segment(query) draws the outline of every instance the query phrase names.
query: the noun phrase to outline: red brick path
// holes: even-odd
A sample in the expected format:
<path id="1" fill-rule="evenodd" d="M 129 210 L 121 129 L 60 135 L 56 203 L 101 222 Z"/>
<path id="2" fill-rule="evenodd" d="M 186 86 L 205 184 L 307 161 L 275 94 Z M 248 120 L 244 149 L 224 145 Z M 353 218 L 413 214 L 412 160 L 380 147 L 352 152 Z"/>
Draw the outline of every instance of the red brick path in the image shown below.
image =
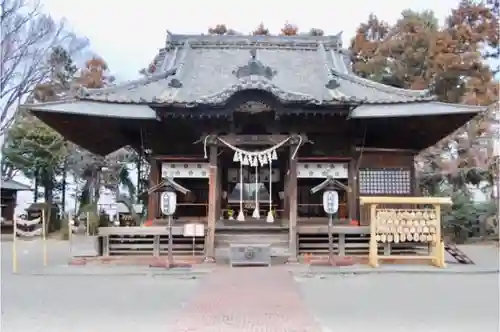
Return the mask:
<path id="1" fill-rule="evenodd" d="M 173 332 L 187 331 L 222 332 L 228 331 L 297 332 L 317 332 L 322 331 L 302 302 L 292 277 L 284 267 L 251 267 L 247 268 L 219 268 L 208 276 L 204 278 L 196 295 L 186 304 L 174 326 L 166 331 Z"/>

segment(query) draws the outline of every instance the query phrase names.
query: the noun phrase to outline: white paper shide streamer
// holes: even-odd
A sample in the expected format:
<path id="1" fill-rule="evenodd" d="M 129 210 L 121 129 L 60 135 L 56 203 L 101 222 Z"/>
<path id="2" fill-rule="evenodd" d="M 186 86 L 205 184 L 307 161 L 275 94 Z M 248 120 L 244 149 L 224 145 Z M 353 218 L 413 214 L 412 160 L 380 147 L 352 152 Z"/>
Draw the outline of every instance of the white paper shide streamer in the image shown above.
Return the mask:
<path id="1" fill-rule="evenodd" d="M 266 218 L 267 222 L 274 222 L 274 216 L 272 210 L 272 162 L 278 159 L 277 151 L 275 151 L 289 141 L 289 137 L 274 146 L 262 151 L 247 151 L 232 145 L 220 138 L 218 138 L 222 143 L 234 151 L 233 162 L 240 162 L 240 210 L 237 219 L 239 221 L 245 221 L 245 216 L 243 210 L 243 166 L 255 167 L 255 208 L 251 216 L 256 219 L 260 219 L 259 194 L 259 190 L 258 186 L 259 182 L 258 168 L 268 164 L 270 172 L 269 175 L 269 210 Z"/>

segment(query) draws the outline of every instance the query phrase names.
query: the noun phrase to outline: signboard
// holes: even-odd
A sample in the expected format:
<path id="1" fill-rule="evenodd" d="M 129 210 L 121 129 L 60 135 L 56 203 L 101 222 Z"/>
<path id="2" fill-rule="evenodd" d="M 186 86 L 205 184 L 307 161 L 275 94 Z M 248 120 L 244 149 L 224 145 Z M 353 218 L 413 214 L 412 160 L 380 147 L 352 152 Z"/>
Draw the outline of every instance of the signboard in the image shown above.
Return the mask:
<path id="1" fill-rule="evenodd" d="M 209 178 L 209 167 L 208 163 L 204 163 L 188 162 L 184 163 L 180 162 L 174 163 L 170 162 L 166 162 L 162 164 L 162 178 Z"/>
<path id="2" fill-rule="evenodd" d="M 97 236 L 92 236 L 78 235 L 72 237 L 70 245 L 71 247 L 71 252 L 73 257 L 94 257 L 98 256 L 97 245 L 97 240 L 98 242 Z"/>
<path id="3" fill-rule="evenodd" d="M 305 163 L 299 162 L 297 166 L 297 178 L 323 178 L 332 177 L 336 179 L 348 179 L 348 163 L 333 163 L 317 162 L 319 163 L 311 162 Z"/>
<path id="4" fill-rule="evenodd" d="M 183 236 L 186 237 L 204 237 L 205 235 L 205 228 L 203 224 L 197 224 L 194 223 L 190 224 L 185 224 L 184 227 Z"/>

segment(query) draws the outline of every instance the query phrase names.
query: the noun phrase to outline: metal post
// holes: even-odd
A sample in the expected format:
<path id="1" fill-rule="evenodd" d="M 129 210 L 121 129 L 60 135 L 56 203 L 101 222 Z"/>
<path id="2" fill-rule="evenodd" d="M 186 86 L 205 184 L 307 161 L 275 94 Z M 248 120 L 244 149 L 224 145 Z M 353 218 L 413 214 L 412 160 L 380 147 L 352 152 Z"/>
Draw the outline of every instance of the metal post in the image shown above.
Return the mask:
<path id="1" fill-rule="evenodd" d="M 329 214 L 328 229 L 328 256 L 329 263 L 332 263 L 333 261 L 333 236 L 332 232 L 333 224 L 333 215 L 331 214 Z"/>
<path id="2" fill-rule="evenodd" d="M 172 230 L 172 217 L 170 214 L 168 217 L 168 232 L 169 236 L 168 243 L 168 262 L 170 268 L 173 264 L 173 253 L 172 249 L 173 245 Z"/>

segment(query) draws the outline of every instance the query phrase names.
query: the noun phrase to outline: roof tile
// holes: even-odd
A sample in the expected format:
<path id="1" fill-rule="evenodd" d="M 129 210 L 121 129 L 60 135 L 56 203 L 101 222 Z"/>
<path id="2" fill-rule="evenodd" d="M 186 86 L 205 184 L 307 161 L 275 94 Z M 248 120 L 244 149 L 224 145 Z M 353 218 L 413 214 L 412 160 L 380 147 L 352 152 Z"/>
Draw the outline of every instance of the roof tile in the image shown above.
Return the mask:
<path id="1" fill-rule="evenodd" d="M 395 88 L 358 77 L 352 73 L 346 52 L 340 49 L 340 41 L 339 36 L 312 37 L 308 36 L 230 36 L 176 35 L 168 34 L 167 47 L 161 50 L 155 61 L 157 72 L 148 78 L 128 83 L 118 87 L 89 92 L 83 99 L 122 103 L 181 104 L 188 106 L 202 104 L 213 105 L 225 103 L 235 92 L 247 89 L 259 89 L 273 93 L 282 103 L 297 102 L 317 104 L 356 103 L 401 103 L 434 100 L 427 90 L 415 91 Z M 243 70 L 248 71 L 251 66 L 267 70 L 253 73 L 251 78 L 238 75 Z"/>

